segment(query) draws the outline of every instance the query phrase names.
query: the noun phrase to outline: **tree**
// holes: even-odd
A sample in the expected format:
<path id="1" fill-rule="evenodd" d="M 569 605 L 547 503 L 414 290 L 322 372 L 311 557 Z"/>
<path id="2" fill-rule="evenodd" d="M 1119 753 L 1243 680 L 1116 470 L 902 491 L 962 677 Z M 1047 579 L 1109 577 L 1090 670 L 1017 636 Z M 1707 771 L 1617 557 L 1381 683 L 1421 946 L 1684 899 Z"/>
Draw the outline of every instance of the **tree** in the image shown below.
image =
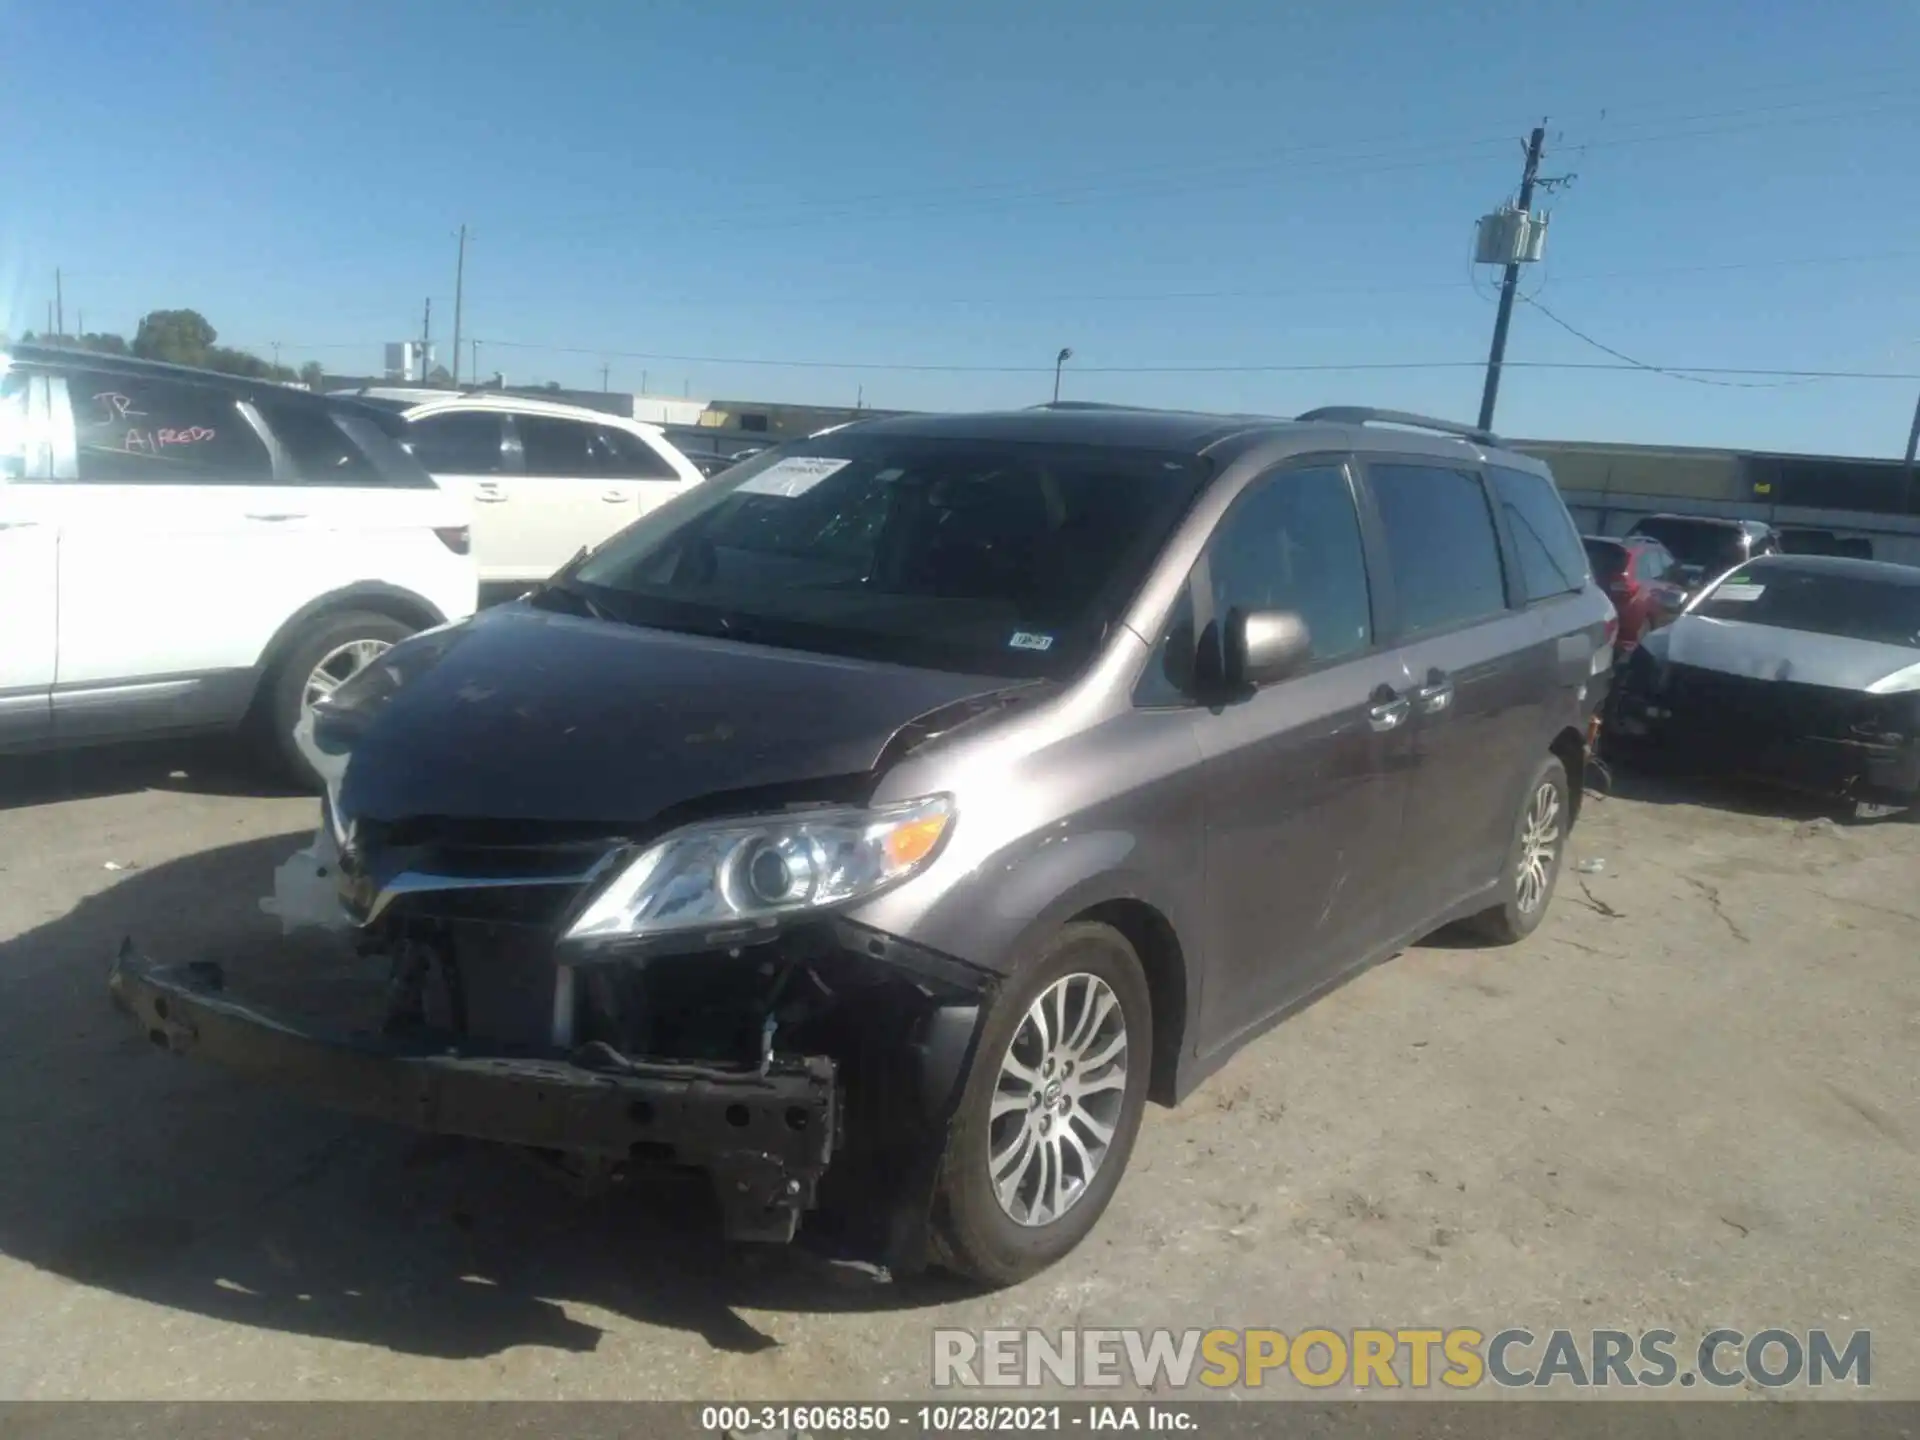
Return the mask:
<path id="1" fill-rule="evenodd" d="M 195 310 L 154 310 L 141 319 L 132 346 L 132 353 L 138 357 L 191 366 L 206 366 L 218 334 L 211 324 Z M 227 351 L 228 355 L 240 353 Z"/>
<path id="2" fill-rule="evenodd" d="M 113 355 L 129 355 L 128 342 L 121 335 L 102 332 L 89 332 L 75 338 L 74 344 L 79 348 L 97 353 Z"/>
<path id="3" fill-rule="evenodd" d="M 299 379 L 308 389 L 318 393 L 324 389 L 324 371 L 318 361 L 309 360 L 300 368 Z"/>

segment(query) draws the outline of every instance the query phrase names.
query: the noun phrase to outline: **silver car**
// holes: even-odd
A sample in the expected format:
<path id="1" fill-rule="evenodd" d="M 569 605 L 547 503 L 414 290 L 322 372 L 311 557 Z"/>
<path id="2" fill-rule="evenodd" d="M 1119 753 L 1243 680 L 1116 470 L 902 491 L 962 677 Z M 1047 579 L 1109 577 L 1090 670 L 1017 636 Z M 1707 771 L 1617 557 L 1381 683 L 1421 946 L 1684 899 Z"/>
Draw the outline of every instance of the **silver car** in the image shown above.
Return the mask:
<path id="1" fill-rule="evenodd" d="M 112 988 L 152 1039 L 346 1108 L 404 1124 L 523 1147 L 611 1183 L 656 1162 L 706 1171 L 734 1238 L 786 1242 L 805 1224 L 907 1270 L 933 1261 L 996 1284 L 1033 1274 L 1089 1233 L 1120 1183 L 1147 1102 L 1177 1103 L 1251 1038 L 1360 970 L 1453 920 L 1510 943 L 1541 923 L 1575 818 L 1616 622 L 1547 470 L 1481 433 L 1391 412 L 1334 409 L 1289 420 L 1082 407 L 865 421 L 762 453 L 668 502 L 522 599 L 399 646 L 316 709 L 307 743 L 329 786 L 315 843 L 282 868 L 274 904 L 284 920 L 353 934 L 383 1033 L 349 1039 L 229 996 L 216 969 L 121 954 Z"/>
<path id="2" fill-rule="evenodd" d="M 1772 554 L 1736 567 L 1709 585 L 1672 624 L 1651 634 L 1627 664 L 1614 705 L 1613 742 L 1624 754 L 1709 770 L 1737 772 L 1872 805 L 1914 806 L 1920 799 L 1920 568 L 1834 556 Z"/>

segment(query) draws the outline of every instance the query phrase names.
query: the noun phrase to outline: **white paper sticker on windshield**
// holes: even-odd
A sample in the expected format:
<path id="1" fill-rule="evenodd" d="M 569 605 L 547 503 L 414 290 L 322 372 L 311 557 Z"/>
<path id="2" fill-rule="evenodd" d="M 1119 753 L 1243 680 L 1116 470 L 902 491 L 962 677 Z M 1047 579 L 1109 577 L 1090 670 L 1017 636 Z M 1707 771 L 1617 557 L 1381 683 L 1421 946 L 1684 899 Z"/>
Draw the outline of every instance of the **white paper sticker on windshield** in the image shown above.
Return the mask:
<path id="1" fill-rule="evenodd" d="M 1015 632 L 1007 643 L 1009 648 L 1032 651 L 1043 652 L 1051 648 L 1055 637 L 1050 635 L 1026 632 Z"/>
<path id="2" fill-rule="evenodd" d="M 808 457 L 787 457 L 776 462 L 737 487 L 737 493 L 795 497 L 803 494 L 850 463 L 847 459 Z"/>
<path id="3" fill-rule="evenodd" d="M 1723 585 L 1713 593 L 1712 599 L 1739 602 L 1757 601 L 1763 594 L 1766 586 L 1747 582 L 1730 582 Z"/>

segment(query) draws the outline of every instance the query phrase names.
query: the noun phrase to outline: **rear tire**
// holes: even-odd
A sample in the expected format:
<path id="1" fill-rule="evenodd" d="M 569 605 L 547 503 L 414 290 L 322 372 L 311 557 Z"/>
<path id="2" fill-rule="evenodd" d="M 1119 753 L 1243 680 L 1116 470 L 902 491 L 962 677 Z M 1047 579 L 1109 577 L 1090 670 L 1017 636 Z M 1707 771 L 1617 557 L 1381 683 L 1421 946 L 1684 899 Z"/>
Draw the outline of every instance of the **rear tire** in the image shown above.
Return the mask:
<path id="1" fill-rule="evenodd" d="M 294 732 L 311 695 L 345 680 L 397 643 L 415 633 L 415 628 L 376 612 L 341 612 L 317 618 L 296 635 L 264 682 L 257 711 L 260 736 L 278 770 L 292 782 L 309 791 L 320 789 L 321 781 L 295 743 Z"/>
<path id="2" fill-rule="evenodd" d="M 1002 997 L 988 1021 L 943 1155 L 932 1217 L 932 1251 L 943 1267 L 992 1286 L 1005 1286 L 1030 1277 L 1072 1252 L 1100 1220 L 1126 1168 L 1145 1106 L 1153 1043 L 1150 993 L 1138 954 L 1122 934 L 1104 923 L 1078 922 L 1064 926 Z"/>
<path id="3" fill-rule="evenodd" d="M 1550 754 L 1539 764 L 1525 788 L 1501 875 L 1502 900 L 1466 922 L 1473 933 L 1493 944 L 1512 944 L 1524 939 L 1538 927 L 1549 908 L 1565 853 L 1571 818 L 1569 779 L 1562 761 Z"/>

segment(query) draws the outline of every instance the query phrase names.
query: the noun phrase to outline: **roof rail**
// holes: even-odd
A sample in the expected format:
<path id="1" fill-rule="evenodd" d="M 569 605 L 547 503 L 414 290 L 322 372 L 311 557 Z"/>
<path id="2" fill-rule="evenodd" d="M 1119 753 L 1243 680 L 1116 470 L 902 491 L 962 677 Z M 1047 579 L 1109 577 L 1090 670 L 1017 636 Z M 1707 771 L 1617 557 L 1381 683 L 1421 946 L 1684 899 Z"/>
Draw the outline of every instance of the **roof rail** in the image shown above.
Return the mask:
<path id="1" fill-rule="evenodd" d="M 1296 416 L 1296 421 L 1363 425 L 1371 423 L 1388 424 L 1439 432 L 1477 441 L 1489 445 L 1501 445 L 1500 439 L 1490 430 L 1412 413 L 1368 407 L 1351 407 L 1335 406 L 1315 409 Z"/>

